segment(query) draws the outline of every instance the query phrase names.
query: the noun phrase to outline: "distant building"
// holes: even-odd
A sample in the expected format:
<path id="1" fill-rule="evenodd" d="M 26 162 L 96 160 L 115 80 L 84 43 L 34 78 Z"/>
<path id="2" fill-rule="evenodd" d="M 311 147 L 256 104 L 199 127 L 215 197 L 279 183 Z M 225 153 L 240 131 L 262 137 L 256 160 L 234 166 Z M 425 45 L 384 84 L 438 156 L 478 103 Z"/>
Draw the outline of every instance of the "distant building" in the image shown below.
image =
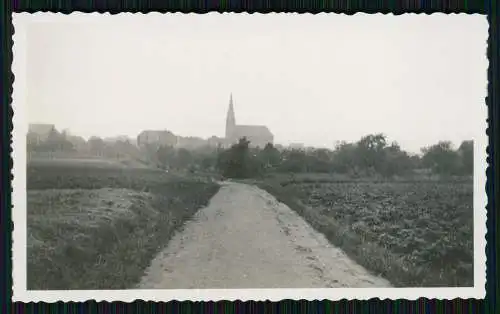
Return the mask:
<path id="1" fill-rule="evenodd" d="M 236 122 L 234 110 L 232 94 L 231 93 L 229 107 L 226 119 L 226 130 L 225 135 L 226 145 L 229 146 L 238 142 L 242 137 L 246 137 L 250 142 L 250 146 L 255 147 L 259 147 L 263 148 L 266 144 L 271 143 L 272 145 L 274 139 L 273 135 L 267 127 L 262 125 L 237 125 Z"/>
<path id="2" fill-rule="evenodd" d="M 209 147 L 215 147 L 224 146 L 225 142 L 225 139 L 219 137 L 213 136 L 207 139 L 207 143 Z"/>
<path id="3" fill-rule="evenodd" d="M 148 145 L 149 144 L 159 146 L 177 146 L 177 136 L 172 133 L 172 132 L 165 130 L 156 131 L 152 130 L 147 130 L 140 133 L 137 138 L 137 145 L 140 146 Z"/>
<path id="4" fill-rule="evenodd" d="M 197 137 L 185 137 L 179 136 L 178 135 L 177 140 L 176 148 L 182 148 L 190 150 L 198 149 L 202 147 L 207 146 L 207 141 L 201 138 Z"/>
<path id="5" fill-rule="evenodd" d="M 273 145 L 277 150 L 282 151 L 286 149 L 286 147 L 284 145 L 280 144 L 275 144 Z"/>
<path id="6" fill-rule="evenodd" d="M 304 144 L 302 143 L 291 143 L 290 145 L 289 143 L 289 148 L 292 149 L 297 149 L 304 150 Z"/>
<path id="7" fill-rule="evenodd" d="M 74 149 L 81 152 L 87 150 L 87 143 L 85 139 L 83 137 L 79 136 L 71 135 L 67 135 L 66 138 L 70 143 L 72 143 Z"/>
<path id="8" fill-rule="evenodd" d="M 56 125 L 50 124 L 29 124 L 28 139 L 28 141 L 32 144 L 38 144 L 48 139 L 49 135 L 53 132 L 56 131 L 55 126 Z"/>
<path id="9" fill-rule="evenodd" d="M 134 143 L 133 139 L 127 136 L 123 135 L 119 135 L 119 136 L 103 138 L 104 142 L 111 143 L 122 142 Z"/>

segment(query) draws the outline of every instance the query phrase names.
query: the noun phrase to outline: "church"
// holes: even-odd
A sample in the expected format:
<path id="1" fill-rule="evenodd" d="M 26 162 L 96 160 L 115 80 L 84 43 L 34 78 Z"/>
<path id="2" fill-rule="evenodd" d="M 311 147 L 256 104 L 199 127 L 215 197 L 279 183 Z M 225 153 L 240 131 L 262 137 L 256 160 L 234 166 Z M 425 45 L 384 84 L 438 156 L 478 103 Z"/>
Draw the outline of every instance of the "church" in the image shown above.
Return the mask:
<path id="1" fill-rule="evenodd" d="M 237 125 L 236 123 L 232 93 L 230 96 L 229 108 L 227 114 L 226 120 L 226 124 L 225 141 L 228 146 L 232 145 L 238 142 L 242 137 L 246 137 L 250 142 L 250 147 L 257 147 L 264 148 L 267 143 L 273 143 L 273 135 L 267 127 L 262 125 Z"/>

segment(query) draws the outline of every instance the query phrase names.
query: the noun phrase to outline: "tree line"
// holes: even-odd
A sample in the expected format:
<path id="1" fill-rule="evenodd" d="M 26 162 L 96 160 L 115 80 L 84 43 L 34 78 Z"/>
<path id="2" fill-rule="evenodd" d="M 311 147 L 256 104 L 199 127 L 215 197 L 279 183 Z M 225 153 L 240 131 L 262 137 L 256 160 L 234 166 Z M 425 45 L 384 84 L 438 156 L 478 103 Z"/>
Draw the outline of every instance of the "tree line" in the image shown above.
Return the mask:
<path id="1" fill-rule="evenodd" d="M 385 134 L 370 134 L 353 143 L 341 142 L 333 149 L 318 148 L 305 150 L 299 149 L 278 149 L 271 144 L 266 145 L 263 149 L 251 147 L 249 141 L 245 138 L 228 148 L 206 146 L 195 150 L 177 149 L 171 146 L 145 145 L 138 147 L 133 143 L 125 141 L 107 142 L 98 137 L 92 137 L 87 141 L 80 137 L 70 137 L 64 132 L 59 132 L 54 129 L 42 142 L 36 135 L 28 134 L 28 152 L 72 152 L 90 154 L 96 156 L 118 158 L 127 157 L 146 161 L 153 166 L 165 169 L 169 169 L 216 172 L 230 178 L 248 178 L 273 173 L 333 173 L 346 174 L 353 177 L 381 176 L 386 177 L 403 176 L 420 172 L 442 175 L 461 176 L 469 176 L 473 174 L 473 141 L 463 141 L 459 147 L 455 149 L 450 141 L 441 141 L 436 144 L 422 148 L 420 155 L 410 154 L 403 150 L 396 142 L 388 143 Z"/>
<path id="2" fill-rule="evenodd" d="M 458 148 L 454 149 L 452 143 L 448 141 L 441 141 L 434 145 L 422 148 L 420 155 L 410 154 L 403 150 L 396 142 L 388 143 L 385 135 L 381 134 L 363 136 L 359 141 L 353 143 L 341 142 L 333 150 L 322 148 L 306 150 L 298 149 L 278 149 L 271 144 L 266 145 L 263 149 L 251 147 L 249 142 L 246 138 L 242 138 L 228 149 L 208 147 L 196 150 L 176 149 L 168 146 L 152 147 L 149 154 L 155 156 L 155 162 L 163 169 L 184 169 L 213 171 L 229 178 L 247 178 L 259 176 L 271 173 L 334 173 L 345 174 L 351 177 L 368 177 L 379 176 L 387 178 L 422 173 L 449 176 L 471 176 L 473 172 L 473 141 L 463 141 Z"/>
<path id="3" fill-rule="evenodd" d="M 421 155 L 411 155 L 406 152 L 395 142 L 388 144 L 386 137 L 382 134 L 363 136 L 358 142 L 352 143 L 341 142 L 333 150 L 325 149 L 302 150 L 296 149 L 288 149 L 280 151 L 270 143 L 262 150 L 249 147 L 250 142 L 243 138 L 236 144 L 218 153 L 217 168 L 220 173 L 229 178 L 249 178 L 272 172 L 281 173 L 335 173 L 346 174 L 353 177 L 380 176 L 388 178 L 396 176 L 404 176 L 426 171 L 435 174 L 447 176 L 469 176 L 473 174 L 473 141 L 463 141 L 458 149 L 454 149 L 451 142 L 445 141 L 423 148 Z"/>
<path id="4" fill-rule="evenodd" d="M 136 145 L 128 141 L 121 141 L 107 142 L 99 137 L 93 136 L 86 140 L 82 137 L 78 136 L 73 136 L 64 131 L 60 132 L 54 128 L 44 137 L 30 131 L 27 135 L 27 151 L 39 153 L 58 153 L 60 152 L 94 156 L 98 157 L 117 158 L 131 157 L 136 158 L 140 158 L 140 153 Z"/>

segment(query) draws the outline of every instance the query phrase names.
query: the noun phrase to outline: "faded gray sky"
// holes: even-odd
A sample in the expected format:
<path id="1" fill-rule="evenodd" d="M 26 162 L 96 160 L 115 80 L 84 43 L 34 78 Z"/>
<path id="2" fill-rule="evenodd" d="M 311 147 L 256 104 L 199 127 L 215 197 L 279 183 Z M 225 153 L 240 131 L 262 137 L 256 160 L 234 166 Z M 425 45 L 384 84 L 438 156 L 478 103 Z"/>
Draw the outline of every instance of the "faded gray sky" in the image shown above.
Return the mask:
<path id="1" fill-rule="evenodd" d="M 418 152 L 420 147 L 435 143 L 439 140 L 451 140 L 457 145 L 464 139 L 474 138 L 483 134 L 485 97 L 487 93 L 487 17 L 475 15 L 406 15 L 398 16 L 358 14 L 351 16 L 329 14 L 311 15 L 283 14 L 255 15 L 213 14 L 203 15 L 95 15 L 54 16 L 50 21 L 31 23 L 26 31 L 26 103 L 29 122 L 54 123 L 59 129 L 68 128 L 74 133 L 86 137 L 123 135 L 136 136 L 142 129 L 168 129 L 179 135 L 208 137 L 212 135 L 223 136 L 229 96 L 233 92 L 237 124 L 266 124 L 274 134 L 276 143 L 301 142 L 308 145 L 333 147 L 336 140 L 354 141 L 369 133 L 382 132 L 409 151 Z"/>

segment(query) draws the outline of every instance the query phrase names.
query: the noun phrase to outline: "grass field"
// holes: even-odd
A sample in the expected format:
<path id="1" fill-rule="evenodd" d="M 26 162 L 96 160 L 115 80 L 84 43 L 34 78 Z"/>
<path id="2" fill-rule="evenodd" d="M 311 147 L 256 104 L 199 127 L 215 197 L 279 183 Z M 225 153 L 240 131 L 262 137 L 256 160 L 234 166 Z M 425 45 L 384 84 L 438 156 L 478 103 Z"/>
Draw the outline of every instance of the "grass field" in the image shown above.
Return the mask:
<path id="1" fill-rule="evenodd" d="M 324 180 L 314 183 L 310 180 L 281 181 L 269 180 L 257 184 L 299 213 L 315 228 L 326 235 L 333 244 L 338 246 L 360 264 L 391 281 L 393 285 L 406 287 L 473 286 L 473 182 L 464 180 L 453 182 L 425 181 L 405 182 L 331 182 Z"/>
<path id="2" fill-rule="evenodd" d="M 132 288 L 138 281 L 154 255 L 166 244 L 173 233 L 218 191 L 219 186 L 204 177 L 168 174 L 164 172 L 148 169 L 134 169 L 115 167 L 96 167 L 89 163 L 51 163 L 31 163 L 27 169 L 28 203 L 27 213 L 28 241 L 27 245 L 28 263 L 27 276 L 29 289 L 41 290 L 48 289 L 119 289 Z"/>
<path id="3" fill-rule="evenodd" d="M 76 156 L 57 155 L 51 156 L 44 154 L 35 154 L 30 157 L 28 162 L 30 166 L 49 166 L 58 167 L 62 166 L 66 167 L 85 168 L 102 168 L 106 169 L 113 168 L 152 168 L 144 162 L 140 160 L 131 158 L 110 158 L 90 156 L 82 156 L 74 155 Z"/>

